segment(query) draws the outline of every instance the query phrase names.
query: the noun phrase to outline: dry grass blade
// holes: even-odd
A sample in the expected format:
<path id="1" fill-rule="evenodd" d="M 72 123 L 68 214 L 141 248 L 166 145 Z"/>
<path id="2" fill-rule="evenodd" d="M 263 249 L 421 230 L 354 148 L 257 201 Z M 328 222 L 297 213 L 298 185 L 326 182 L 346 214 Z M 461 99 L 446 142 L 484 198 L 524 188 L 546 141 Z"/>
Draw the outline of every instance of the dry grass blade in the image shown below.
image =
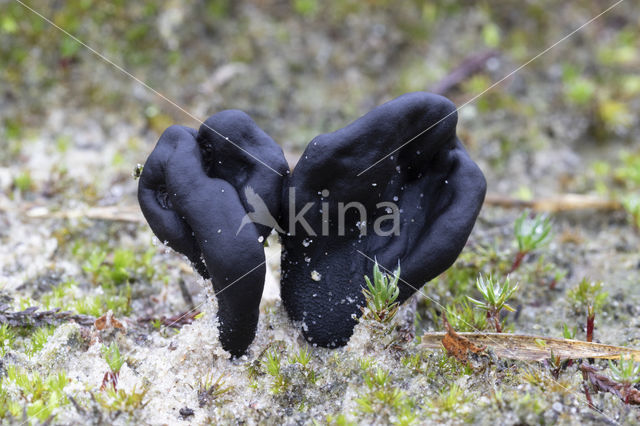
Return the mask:
<path id="1" fill-rule="evenodd" d="M 25 213 L 27 217 L 35 219 L 47 219 L 51 218 L 58 219 L 79 219 L 84 218 L 92 220 L 100 220 L 116 222 L 121 222 L 144 223 L 144 219 L 138 207 L 136 206 L 119 206 L 97 207 L 90 207 L 74 210 L 52 211 L 42 206 L 29 208 Z"/>
<path id="2" fill-rule="evenodd" d="M 553 338 L 520 334 L 493 333 L 462 332 L 458 334 L 477 346 L 484 345 L 500 357 L 529 361 L 541 361 L 549 358 L 552 351 L 554 355 L 564 359 L 594 358 L 607 359 L 618 359 L 621 355 L 630 356 L 636 361 L 640 361 L 640 350 L 622 347 L 576 340 Z M 445 332 L 428 332 L 423 335 L 421 345 L 426 348 L 442 349 L 442 342 L 446 334 Z"/>
<path id="3" fill-rule="evenodd" d="M 621 210 L 622 206 L 620 202 L 607 198 L 590 195 L 567 193 L 569 194 L 561 194 L 551 197 L 528 201 L 512 198 L 497 194 L 488 194 L 485 200 L 485 205 L 507 208 L 527 208 L 537 212 L 552 212 L 570 211 L 591 209 L 596 210 Z"/>

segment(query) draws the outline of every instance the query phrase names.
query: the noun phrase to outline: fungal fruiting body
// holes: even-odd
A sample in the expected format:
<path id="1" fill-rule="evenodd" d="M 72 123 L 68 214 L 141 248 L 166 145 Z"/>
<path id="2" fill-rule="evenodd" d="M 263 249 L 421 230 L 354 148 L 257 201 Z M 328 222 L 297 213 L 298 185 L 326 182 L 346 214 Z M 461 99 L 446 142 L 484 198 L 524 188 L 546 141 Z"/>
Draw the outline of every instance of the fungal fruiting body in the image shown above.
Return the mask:
<path id="1" fill-rule="evenodd" d="M 426 283 L 451 266 L 466 243 L 484 199 L 486 183 L 481 171 L 466 153 L 455 133 L 457 114 L 453 104 L 441 96 L 420 92 L 404 95 L 376 108 L 343 129 L 316 137 L 307 147 L 289 179 L 283 198 L 283 218 L 292 217 L 292 208 L 298 215 L 305 206 L 310 205 L 304 216 L 305 224 L 299 221 L 283 235 L 281 296 L 290 318 L 304 323 L 303 334 L 312 343 L 328 347 L 343 346 L 350 338 L 364 303 L 363 276 L 371 273 L 374 258 L 390 272 L 401 264 L 400 294 L 398 300 L 401 304 Z M 316 271 L 320 279 L 314 279 L 311 271 Z"/>
<path id="2" fill-rule="evenodd" d="M 372 270 L 374 258 L 389 271 L 402 264 L 399 302 L 403 302 L 427 282 L 451 266 L 467 241 L 484 199 L 487 184 L 481 172 L 467 154 L 455 133 L 457 115 L 453 103 L 440 96 L 416 91 L 379 106 L 343 129 L 316 137 L 309 144 L 291 175 L 280 147 L 245 114 L 239 111 L 224 111 L 210 117 L 198 130 L 173 125 L 162 135 L 141 173 L 138 196 L 141 208 L 154 233 L 169 246 L 188 257 L 202 276 L 211 279 L 218 298 L 221 342 L 224 348 L 236 356 L 245 352 L 255 335 L 265 270 L 262 242 L 274 228 L 280 235 L 282 244 L 282 271 L 281 296 L 290 319 L 302 323 L 303 334 L 310 343 L 333 348 L 347 343 L 364 305 L 363 276 Z"/>
<path id="3" fill-rule="evenodd" d="M 158 238 L 175 250 L 187 256 L 199 273 L 206 278 L 210 278 L 217 296 L 220 337 L 223 348 L 236 356 L 244 353 L 255 336 L 265 273 L 265 255 L 261 241 L 272 231 L 270 227 L 249 222 L 241 226 L 242 220 L 251 209 L 246 197 L 248 187 L 261 198 L 274 216 L 279 217 L 279 189 L 288 170 L 281 148 L 245 114 L 239 111 L 223 111 L 211 117 L 197 130 L 174 125 L 164 132 L 146 163 L 140 178 L 138 196 L 142 211 L 151 228 Z M 266 163 L 272 170 L 260 162 Z"/>

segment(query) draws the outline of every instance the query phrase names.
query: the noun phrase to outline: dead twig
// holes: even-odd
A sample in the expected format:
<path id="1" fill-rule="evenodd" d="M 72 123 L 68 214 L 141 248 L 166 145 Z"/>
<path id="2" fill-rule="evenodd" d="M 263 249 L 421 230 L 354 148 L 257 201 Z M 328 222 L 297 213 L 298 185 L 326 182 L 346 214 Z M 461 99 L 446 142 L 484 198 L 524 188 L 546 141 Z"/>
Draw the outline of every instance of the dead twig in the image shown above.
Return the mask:
<path id="1" fill-rule="evenodd" d="M 553 212 L 583 210 L 589 209 L 610 211 L 615 210 L 622 210 L 622 205 L 617 201 L 592 195 L 576 194 L 569 193 L 528 201 L 521 200 L 511 197 L 498 194 L 487 194 L 484 204 L 488 206 L 522 209 L 528 208 L 538 212 Z M 72 210 L 51 211 L 46 206 L 36 205 L 25 205 L 20 210 L 24 216 L 33 219 L 83 219 L 135 223 L 145 223 L 145 219 L 137 206 L 129 205 L 98 207 L 89 207 Z M 10 210 L 4 206 L 0 206 L 0 211 Z"/>
<path id="2" fill-rule="evenodd" d="M 592 209 L 595 210 L 622 210 L 622 205 L 617 201 L 592 195 L 574 194 L 562 194 L 551 197 L 528 201 L 521 200 L 497 194 L 490 194 L 486 197 L 484 205 L 507 208 L 530 209 L 537 212 L 554 212 L 584 210 Z"/>
<path id="3" fill-rule="evenodd" d="M 138 318 L 137 322 L 141 324 L 148 323 L 158 323 L 166 327 L 176 328 L 178 329 L 186 325 L 191 324 L 200 313 L 200 310 L 191 310 L 186 312 L 168 317 L 164 316 L 160 317 L 144 317 Z"/>
<path id="4" fill-rule="evenodd" d="M 91 316 L 77 314 L 70 311 L 61 311 L 59 307 L 51 310 L 43 311 L 39 311 L 39 307 L 33 306 L 21 311 L 9 311 L 9 305 L 0 305 L 0 324 L 7 324 L 14 327 L 38 327 L 50 325 L 56 325 L 63 322 L 75 322 L 84 326 L 92 326 L 97 318 Z"/>
<path id="5" fill-rule="evenodd" d="M 495 50 L 490 50 L 471 55 L 467 57 L 454 69 L 447 75 L 429 89 L 431 92 L 442 95 L 445 95 L 457 86 L 472 76 L 482 71 L 485 67 L 487 62 L 492 58 L 498 56 L 499 52 Z"/>
<path id="6" fill-rule="evenodd" d="M 579 367 L 583 374 L 584 381 L 591 384 L 593 388 L 597 392 L 607 392 L 615 395 L 621 399 L 625 404 L 640 405 L 640 391 L 629 384 L 619 383 L 603 375 L 599 374 L 595 367 L 582 363 Z M 588 395 L 588 388 L 585 384 L 585 393 Z M 589 402 L 591 398 L 587 396 Z M 591 401 L 589 405 L 593 405 Z"/>

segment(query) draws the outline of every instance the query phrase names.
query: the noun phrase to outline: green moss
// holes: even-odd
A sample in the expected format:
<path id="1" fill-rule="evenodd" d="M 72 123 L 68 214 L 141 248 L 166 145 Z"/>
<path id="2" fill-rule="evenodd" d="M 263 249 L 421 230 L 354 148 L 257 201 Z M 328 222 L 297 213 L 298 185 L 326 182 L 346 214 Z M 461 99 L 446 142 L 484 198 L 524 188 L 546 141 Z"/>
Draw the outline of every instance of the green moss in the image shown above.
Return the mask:
<path id="1" fill-rule="evenodd" d="M 389 372 L 379 367 L 375 367 L 366 371 L 363 377 L 366 390 L 361 393 L 359 397 L 355 399 L 358 408 L 355 414 L 367 418 L 374 418 L 379 421 L 388 422 L 392 422 L 395 424 L 411 424 L 417 419 L 412 409 L 414 405 L 413 401 L 408 397 L 406 393 L 391 384 L 391 376 Z"/>
<path id="2" fill-rule="evenodd" d="M 427 403 L 426 408 L 433 413 L 437 413 L 439 414 L 443 412 L 452 413 L 456 413 L 467 402 L 469 398 L 464 389 L 454 383 L 446 389 L 441 390 L 438 394 L 437 397 Z"/>
<path id="3" fill-rule="evenodd" d="M 293 0 L 293 7 L 296 12 L 303 16 L 313 16 L 317 13 L 319 8 L 319 4 L 317 0 Z"/>
<path id="4" fill-rule="evenodd" d="M 7 324 L 2 324 L 0 327 L 0 357 L 4 357 L 7 351 L 11 349 L 15 342 L 16 335 L 12 328 Z"/>
<path id="5" fill-rule="evenodd" d="M 634 151 L 622 150 L 618 156 L 618 161 L 612 164 L 600 161 L 596 161 L 592 163 L 591 168 L 594 178 L 593 183 L 594 188 L 600 193 L 620 202 L 628 215 L 630 224 L 637 230 L 640 230 L 640 197 L 637 195 L 640 190 L 640 151 Z"/>
<path id="6" fill-rule="evenodd" d="M 292 356 L 289 357 L 289 362 L 292 364 L 297 364 L 301 367 L 301 371 L 305 379 L 310 383 L 315 384 L 318 379 L 318 375 L 315 369 L 311 366 L 312 354 L 310 348 L 305 346 L 300 348 L 299 351 Z"/>
<path id="7" fill-rule="evenodd" d="M 467 301 L 463 301 L 460 303 L 456 303 L 446 306 L 446 313 L 448 321 L 455 330 L 461 332 L 470 332 L 483 331 L 488 329 L 489 325 L 487 321 L 487 317 L 486 312 L 478 309 L 474 309 Z"/>
<path id="8" fill-rule="evenodd" d="M 75 292 L 75 285 L 67 283 L 61 288 L 55 289 L 53 293 L 44 297 L 47 304 L 67 301 L 66 308 L 77 311 L 78 313 L 99 316 L 109 310 L 118 315 L 128 315 L 131 310 L 132 285 L 139 282 L 150 283 L 157 279 L 166 280 L 165 267 L 152 263 L 157 250 L 153 248 L 142 251 L 119 248 L 112 250 L 103 245 L 88 245 L 82 242 L 77 242 L 72 249 L 72 255 L 81 263 L 83 272 L 93 286 L 99 286 L 101 291 L 94 292 L 90 291 L 88 295 L 80 299 L 73 298 L 69 301 L 69 296 Z"/>
<path id="9" fill-rule="evenodd" d="M 143 407 L 146 403 L 145 398 L 148 391 L 146 388 L 140 389 L 134 388 L 128 392 L 122 389 L 117 390 L 110 386 L 107 386 L 103 391 L 93 394 L 93 396 L 97 403 L 105 410 L 117 413 L 123 412 L 130 414 Z"/>
<path id="10" fill-rule="evenodd" d="M 94 284 L 99 284 L 103 286 L 116 286 L 137 281 L 152 281 L 155 277 L 157 268 L 152 264 L 152 260 L 155 253 L 155 249 L 148 249 L 142 252 L 121 248 L 117 248 L 110 254 L 108 249 L 100 246 L 94 247 L 88 247 L 80 245 L 76 245 L 73 250 L 73 253 L 82 264 L 82 269 L 91 279 Z"/>
<path id="11" fill-rule="evenodd" d="M 24 407 L 29 418 L 43 422 L 48 419 L 55 417 L 59 411 L 57 409 L 69 403 L 64 388 L 69 381 L 65 372 L 59 372 L 44 378 L 37 372 L 29 373 L 25 370 L 10 364 L 7 368 L 7 373 L 0 383 L 0 418 L 11 417 L 17 419 L 22 417 Z M 7 390 L 7 386 L 16 386 L 20 401 L 10 399 Z"/>
<path id="12" fill-rule="evenodd" d="M 565 64 L 563 68 L 563 78 L 564 92 L 566 97 L 569 102 L 575 105 L 580 106 L 588 105 L 594 98 L 597 86 L 593 80 L 585 76 L 572 64 Z"/>
<path id="13" fill-rule="evenodd" d="M 30 192 L 34 190 L 34 184 L 32 180 L 30 171 L 26 170 L 14 177 L 13 182 L 13 187 L 21 193 L 25 193 Z"/>
<path id="14" fill-rule="evenodd" d="M 208 406 L 215 401 L 222 402 L 220 397 L 226 394 L 232 390 L 234 386 L 227 386 L 223 375 L 220 375 L 215 381 L 210 373 L 205 378 L 200 381 L 197 393 L 198 401 L 200 407 Z"/>
<path id="15" fill-rule="evenodd" d="M 274 347 L 265 352 L 265 354 L 262 363 L 263 367 L 267 374 L 271 376 L 272 380 L 271 385 L 271 392 L 275 395 L 281 394 L 289 388 L 290 383 L 287 377 L 282 374 L 281 365 L 281 359 L 280 350 Z"/>
<path id="16" fill-rule="evenodd" d="M 41 350 L 44 347 L 48 340 L 53 334 L 56 327 L 50 326 L 48 327 L 41 327 L 32 332 L 30 339 L 30 343 L 26 349 L 26 352 L 29 357 L 31 357 Z"/>
<path id="17" fill-rule="evenodd" d="M 263 365 L 267 373 L 273 376 L 278 376 L 280 373 L 280 356 L 277 350 L 272 348 L 265 353 L 265 357 L 263 361 Z"/>
<path id="18" fill-rule="evenodd" d="M 613 174 L 614 178 L 619 184 L 628 189 L 633 189 L 640 188 L 640 151 L 635 152 L 625 151 L 620 152 L 620 158 L 621 164 L 613 170 Z"/>
<path id="19" fill-rule="evenodd" d="M 622 205 L 629 215 L 630 221 L 635 227 L 638 230 L 640 230 L 640 196 L 637 194 L 629 194 L 622 199 Z"/>
<path id="20" fill-rule="evenodd" d="M 350 421 L 345 414 L 340 414 L 338 415 L 327 415 L 325 424 L 336 426 L 354 426 L 358 423 Z M 314 425 L 321 425 L 322 423 L 313 420 Z"/>
<path id="21" fill-rule="evenodd" d="M 86 296 L 76 301 L 73 305 L 74 310 L 79 314 L 90 315 L 95 317 L 99 317 L 106 312 L 106 302 L 103 296 L 98 295 L 96 296 Z M 117 312 L 121 312 L 118 309 Z"/>
<path id="22" fill-rule="evenodd" d="M 74 279 L 68 279 L 53 287 L 50 292 L 46 292 L 40 297 L 40 301 L 44 309 L 60 308 L 64 310 L 74 310 L 75 299 L 75 295 L 78 290 L 78 282 Z"/>

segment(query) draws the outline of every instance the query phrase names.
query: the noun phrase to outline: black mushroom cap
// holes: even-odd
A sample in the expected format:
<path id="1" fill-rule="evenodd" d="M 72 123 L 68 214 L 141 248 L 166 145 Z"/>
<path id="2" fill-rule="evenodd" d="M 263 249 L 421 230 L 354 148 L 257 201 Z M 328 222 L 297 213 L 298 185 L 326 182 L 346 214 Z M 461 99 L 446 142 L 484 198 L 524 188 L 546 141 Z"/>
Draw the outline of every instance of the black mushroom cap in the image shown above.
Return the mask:
<path id="1" fill-rule="evenodd" d="M 422 92 L 404 95 L 376 108 L 343 129 L 316 137 L 309 144 L 283 190 L 283 242 L 281 296 L 291 320 L 302 322 L 303 333 L 309 342 L 328 347 L 343 346 L 350 337 L 365 301 L 362 292 L 364 274 L 371 276 L 374 258 L 382 267 L 392 271 L 400 264 L 401 276 L 399 302 L 403 302 L 427 282 L 449 268 L 462 250 L 472 229 L 484 199 L 487 186 L 483 174 L 467 154 L 455 133 L 457 114 L 454 105 L 444 97 Z M 366 219 L 357 207 L 362 206 Z M 399 147 L 397 151 L 378 161 Z"/>
<path id="2" fill-rule="evenodd" d="M 175 250 L 187 256 L 199 273 L 206 278 L 210 278 L 217 296 L 220 337 L 223 348 L 235 356 L 243 355 L 255 336 L 265 274 L 263 239 L 267 237 L 273 227 L 257 224 L 245 217 L 252 210 L 251 199 L 259 197 L 274 217 L 274 224 L 280 214 L 280 192 L 288 167 L 280 147 L 243 112 L 231 110 L 212 115 L 197 131 L 183 126 L 172 126 L 164 132 L 146 163 L 140 178 L 138 197 L 143 214 L 157 237 Z"/>

